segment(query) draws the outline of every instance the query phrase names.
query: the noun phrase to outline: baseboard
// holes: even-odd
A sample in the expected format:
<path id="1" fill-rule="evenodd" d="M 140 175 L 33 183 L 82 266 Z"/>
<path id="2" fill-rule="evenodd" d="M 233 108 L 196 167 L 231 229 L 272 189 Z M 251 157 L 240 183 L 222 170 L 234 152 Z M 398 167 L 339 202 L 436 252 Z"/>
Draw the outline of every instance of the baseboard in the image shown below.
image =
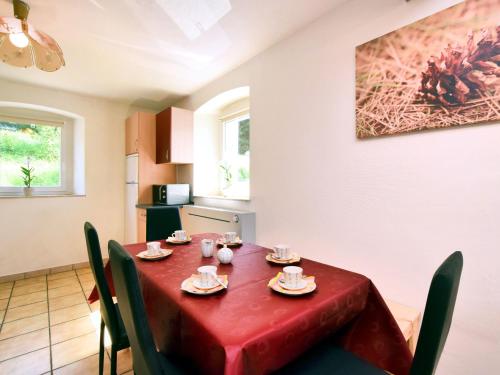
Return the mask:
<path id="1" fill-rule="evenodd" d="M 40 276 L 57 273 L 89 267 L 89 261 L 68 265 L 49 268 L 33 271 L 22 273 L 14 274 L 12 275 L 0 276 L 0 283 L 14 281 L 33 277 Z"/>

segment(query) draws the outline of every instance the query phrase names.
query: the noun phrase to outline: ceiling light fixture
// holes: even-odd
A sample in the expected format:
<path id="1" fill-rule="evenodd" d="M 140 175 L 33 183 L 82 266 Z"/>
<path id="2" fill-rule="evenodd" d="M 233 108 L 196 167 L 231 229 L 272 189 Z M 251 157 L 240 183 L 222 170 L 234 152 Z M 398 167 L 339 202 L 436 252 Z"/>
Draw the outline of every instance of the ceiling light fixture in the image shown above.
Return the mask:
<path id="1" fill-rule="evenodd" d="M 0 16 L 0 59 L 4 62 L 12 66 L 29 68 L 34 65 L 44 71 L 52 72 L 65 65 L 63 54 L 61 49 L 55 40 L 48 35 L 36 29 L 31 25 L 27 21 L 30 8 L 27 2 L 22 0 L 13 0 L 14 17 L 4 17 Z"/>
<path id="2" fill-rule="evenodd" d="M 13 33 L 9 34 L 9 38 L 12 44 L 19 48 L 24 48 L 28 46 L 29 42 L 29 40 L 26 35 L 22 32 L 20 33 Z"/>

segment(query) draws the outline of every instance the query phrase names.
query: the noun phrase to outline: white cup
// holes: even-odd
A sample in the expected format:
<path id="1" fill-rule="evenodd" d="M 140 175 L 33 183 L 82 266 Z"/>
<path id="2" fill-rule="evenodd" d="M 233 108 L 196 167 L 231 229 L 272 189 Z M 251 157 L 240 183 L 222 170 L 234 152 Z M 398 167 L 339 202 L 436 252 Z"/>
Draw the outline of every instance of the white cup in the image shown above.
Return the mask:
<path id="1" fill-rule="evenodd" d="M 224 236 L 225 243 L 233 243 L 235 242 L 237 237 L 237 233 L 235 232 L 226 232 L 225 231 Z"/>
<path id="2" fill-rule="evenodd" d="M 187 239 L 187 235 L 186 231 L 182 230 L 177 230 L 171 235 L 176 239 L 174 240 L 181 241 L 185 241 Z"/>
<path id="3" fill-rule="evenodd" d="M 217 277 L 217 266 L 208 265 L 206 266 L 202 266 L 197 269 L 198 272 L 200 276 L 200 283 L 202 287 L 210 287 L 216 284 L 215 278 Z"/>
<path id="4" fill-rule="evenodd" d="M 279 259 L 289 259 L 290 257 L 290 246 L 285 244 L 278 244 L 273 247 L 275 257 Z"/>
<path id="5" fill-rule="evenodd" d="M 160 242 L 159 242 L 153 241 L 155 242 L 148 242 L 147 245 L 147 255 L 150 256 L 154 256 L 159 254 L 160 252 Z"/>
<path id="6" fill-rule="evenodd" d="M 203 257 L 212 257 L 214 252 L 214 241 L 211 239 L 202 239 L 201 242 L 201 250 Z"/>
<path id="7" fill-rule="evenodd" d="M 283 276 L 285 285 L 292 288 L 296 288 L 299 287 L 300 281 L 302 280 L 303 276 L 303 270 L 301 267 L 293 266 L 288 266 L 283 268 Z"/>

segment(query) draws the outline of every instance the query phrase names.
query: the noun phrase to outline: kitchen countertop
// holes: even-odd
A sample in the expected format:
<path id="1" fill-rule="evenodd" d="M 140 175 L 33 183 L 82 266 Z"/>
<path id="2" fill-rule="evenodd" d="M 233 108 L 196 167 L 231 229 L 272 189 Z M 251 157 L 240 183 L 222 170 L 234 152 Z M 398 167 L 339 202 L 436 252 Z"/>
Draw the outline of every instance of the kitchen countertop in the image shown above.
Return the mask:
<path id="1" fill-rule="evenodd" d="M 144 209 L 153 208 L 157 208 L 174 207 L 183 208 L 183 206 L 188 205 L 192 205 L 193 203 L 178 205 L 167 205 L 155 204 L 151 203 L 149 204 L 136 204 L 136 208 Z"/>

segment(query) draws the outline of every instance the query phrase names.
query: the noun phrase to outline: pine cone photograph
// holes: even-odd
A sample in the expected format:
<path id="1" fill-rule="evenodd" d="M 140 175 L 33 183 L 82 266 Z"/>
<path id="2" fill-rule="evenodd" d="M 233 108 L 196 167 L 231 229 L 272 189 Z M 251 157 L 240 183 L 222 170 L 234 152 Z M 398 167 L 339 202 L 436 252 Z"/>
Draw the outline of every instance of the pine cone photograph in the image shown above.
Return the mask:
<path id="1" fill-rule="evenodd" d="M 468 0 L 443 11 L 359 46 L 356 49 L 356 133 L 359 138 L 396 134 L 420 130 L 491 122 L 500 120 L 500 2 L 496 0 Z"/>

